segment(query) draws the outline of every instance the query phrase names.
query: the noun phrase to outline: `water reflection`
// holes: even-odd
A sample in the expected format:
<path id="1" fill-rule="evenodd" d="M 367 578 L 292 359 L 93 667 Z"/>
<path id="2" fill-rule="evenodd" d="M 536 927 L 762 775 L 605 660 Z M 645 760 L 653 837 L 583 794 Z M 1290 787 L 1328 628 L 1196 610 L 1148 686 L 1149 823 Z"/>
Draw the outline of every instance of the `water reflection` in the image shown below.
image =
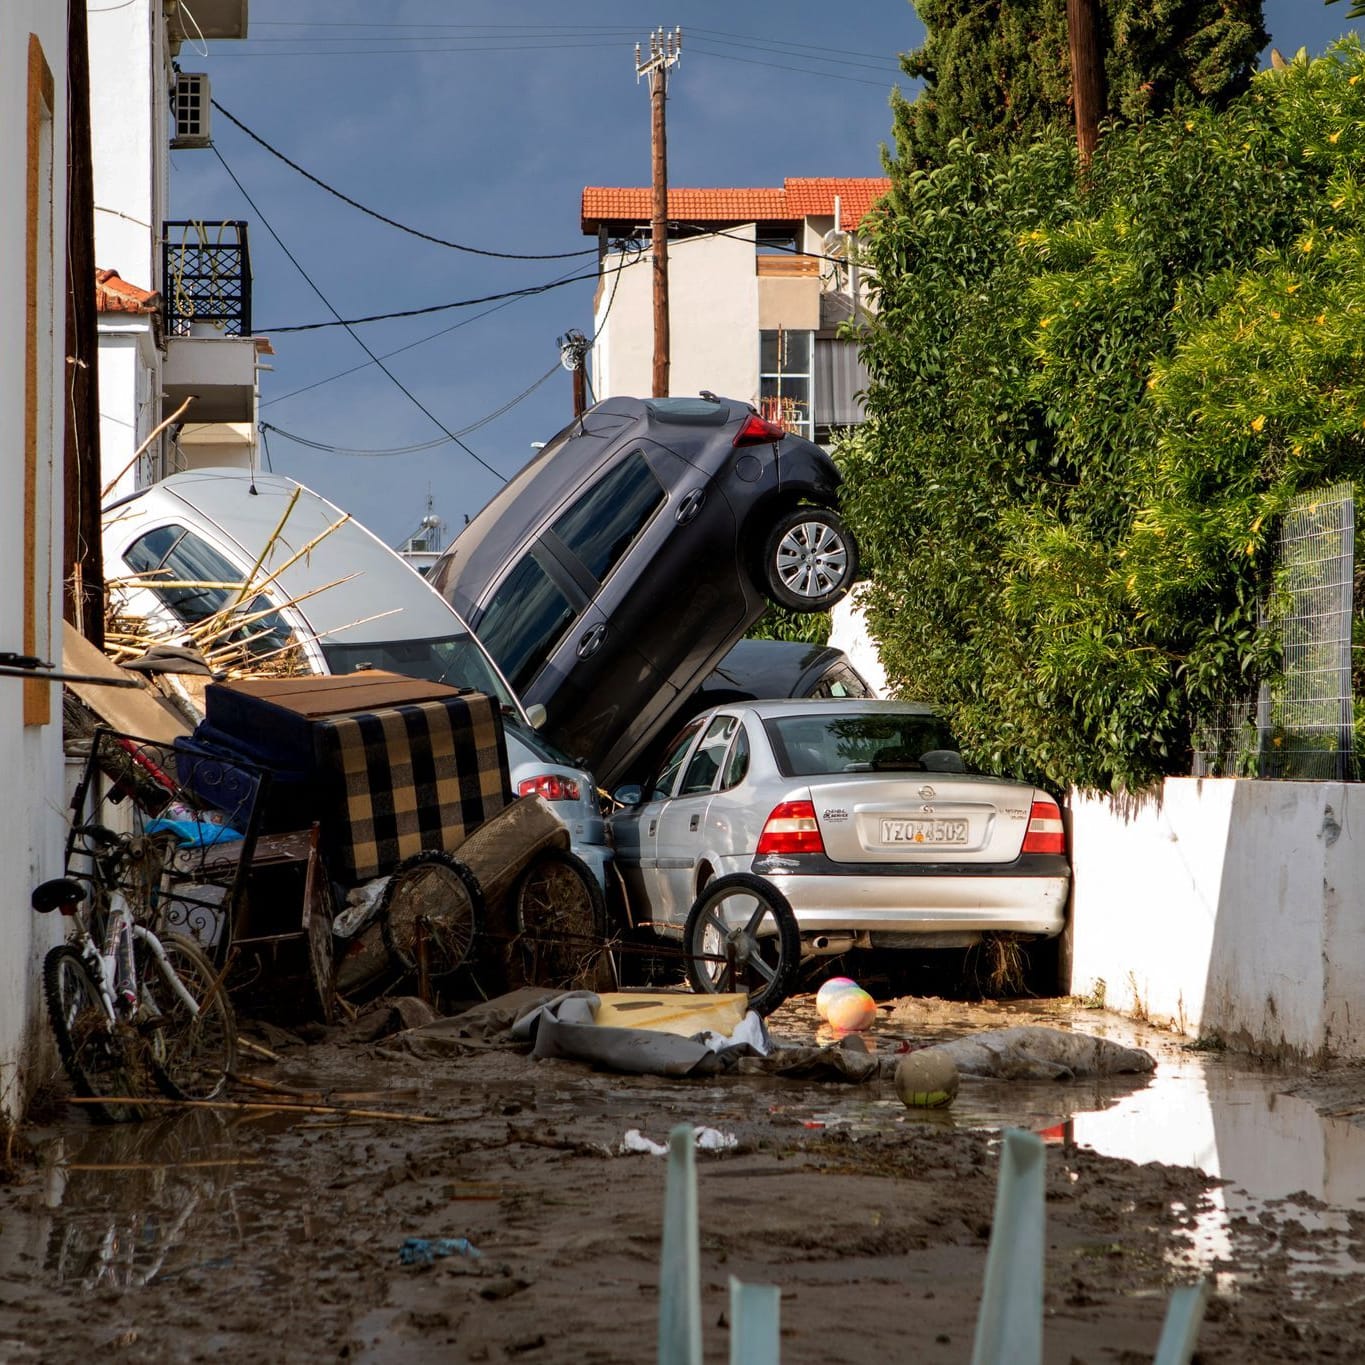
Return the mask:
<path id="1" fill-rule="evenodd" d="M 158 1120 L 62 1133 L 43 1149 L 41 1195 L 31 1219 L 13 1220 L 0 1237 L 0 1270 L 12 1272 L 18 1259 L 40 1262 L 51 1282 L 87 1290 L 133 1290 L 194 1268 L 228 1264 L 248 1231 L 237 1205 L 235 1185 L 244 1167 L 259 1165 L 260 1158 L 239 1148 L 229 1124 L 215 1111 L 195 1110 Z"/>

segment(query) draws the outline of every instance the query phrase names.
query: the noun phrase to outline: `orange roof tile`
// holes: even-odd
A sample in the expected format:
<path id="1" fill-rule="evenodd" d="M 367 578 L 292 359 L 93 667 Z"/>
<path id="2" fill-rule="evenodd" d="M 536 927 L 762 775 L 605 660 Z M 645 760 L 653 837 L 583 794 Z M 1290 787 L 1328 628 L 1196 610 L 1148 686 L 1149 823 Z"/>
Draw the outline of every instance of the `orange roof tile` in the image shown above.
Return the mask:
<path id="1" fill-rule="evenodd" d="M 834 196 L 840 197 L 841 225 L 856 228 L 872 206 L 889 188 L 891 182 L 883 178 L 786 178 L 783 188 L 681 188 L 668 191 L 668 216 L 671 221 L 687 223 L 797 222 L 811 216 L 833 216 Z M 582 232 L 592 234 L 602 222 L 646 223 L 652 216 L 652 192 L 649 188 L 587 187 L 582 191 Z"/>
<path id="2" fill-rule="evenodd" d="M 125 281 L 113 269 L 97 269 L 95 273 L 97 309 L 101 313 L 118 312 L 138 314 L 154 314 L 160 312 L 162 300 L 159 293 L 142 289 Z"/>

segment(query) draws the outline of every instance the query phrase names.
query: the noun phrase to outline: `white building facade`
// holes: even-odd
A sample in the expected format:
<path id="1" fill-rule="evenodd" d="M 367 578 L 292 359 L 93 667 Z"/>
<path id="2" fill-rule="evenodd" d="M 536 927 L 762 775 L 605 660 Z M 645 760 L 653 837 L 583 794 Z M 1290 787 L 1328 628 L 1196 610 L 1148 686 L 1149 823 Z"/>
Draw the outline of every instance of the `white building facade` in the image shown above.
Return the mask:
<path id="1" fill-rule="evenodd" d="M 113 6 L 94 0 L 88 5 L 97 267 L 118 282 L 100 281 L 100 400 L 103 485 L 110 499 L 132 492 L 177 470 L 207 464 L 252 465 L 257 453 L 257 348 L 250 322 L 250 263 L 245 224 L 234 222 L 173 222 L 168 220 L 170 149 L 207 147 L 211 113 L 208 77 L 201 71 L 176 71 L 202 64 L 208 42 L 247 37 L 248 0 L 196 0 L 192 13 L 174 0 L 133 0 Z"/>
<path id="2" fill-rule="evenodd" d="M 60 659 L 61 637 L 67 203 L 67 8 L 40 0 L 10 0 L 0 8 L 0 199 L 6 206 L 0 222 L 0 398 L 0 478 L 8 492 L 0 501 L 0 652 Z M 41 960 L 60 930 L 32 912 L 28 894 L 34 884 L 61 873 L 65 829 L 60 685 L 33 679 L 0 676 L 0 767 L 9 796 L 0 829 L 0 864 L 6 871 L 0 896 L 5 951 L 0 954 L 0 1113 L 11 1119 L 21 1111 L 45 1036 L 42 1030 Z"/>

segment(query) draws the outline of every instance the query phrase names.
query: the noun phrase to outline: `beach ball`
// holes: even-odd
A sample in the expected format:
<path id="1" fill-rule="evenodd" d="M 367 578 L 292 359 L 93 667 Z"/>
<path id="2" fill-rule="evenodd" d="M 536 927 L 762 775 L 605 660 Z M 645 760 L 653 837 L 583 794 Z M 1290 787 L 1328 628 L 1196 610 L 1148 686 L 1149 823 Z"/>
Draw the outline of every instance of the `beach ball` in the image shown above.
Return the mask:
<path id="1" fill-rule="evenodd" d="M 841 1032 L 853 1032 L 867 1029 L 876 1018 L 876 1004 L 870 994 L 855 986 L 835 994 L 829 1003 L 826 1019 L 831 1027 Z"/>
<path id="2" fill-rule="evenodd" d="M 821 1019 L 827 1019 L 830 1002 L 835 996 L 849 989 L 858 989 L 856 982 L 845 976 L 832 977 L 822 984 L 817 993 L 815 1002 L 817 1013 Z"/>

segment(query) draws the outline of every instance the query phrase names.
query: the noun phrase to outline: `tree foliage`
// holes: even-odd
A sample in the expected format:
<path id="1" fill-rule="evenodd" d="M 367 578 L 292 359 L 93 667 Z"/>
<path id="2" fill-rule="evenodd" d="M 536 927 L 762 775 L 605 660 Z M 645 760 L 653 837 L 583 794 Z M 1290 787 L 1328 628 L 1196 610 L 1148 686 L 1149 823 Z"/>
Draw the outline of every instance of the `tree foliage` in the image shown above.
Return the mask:
<path id="1" fill-rule="evenodd" d="M 1109 131 L 1081 189 L 1072 142 L 1057 131 L 1007 154 L 956 140 L 937 169 L 903 172 L 870 244 L 880 312 L 865 339 L 870 420 L 842 449 L 846 510 L 871 572 L 869 621 L 891 680 L 904 694 L 941 700 L 977 760 L 992 768 L 1068 786 L 1140 789 L 1163 774 L 1188 772 L 1191 723 L 1247 691 L 1267 665 L 1265 635 L 1256 629 L 1278 511 L 1292 494 L 1333 479 L 1361 477 L 1365 436 L 1365 54 L 1349 39 L 1320 59 L 1257 76 L 1251 92 L 1221 112 L 1199 109 Z"/>
<path id="2" fill-rule="evenodd" d="M 939 164 L 953 138 L 970 134 L 982 151 L 1030 139 L 1050 127 L 1071 124 L 1071 83 L 1065 0 L 915 0 L 926 29 L 926 45 L 900 59 L 905 73 L 925 82 L 916 99 L 893 96 L 897 156 L 905 167 Z M 1259 51 L 1266 41 L 1261 0 L 1099 0 L 1098 11 L 1105 62 L 1106 116 L 1130 121 L 1199 103 L 1221 104 L 1247 88 Z"/>

